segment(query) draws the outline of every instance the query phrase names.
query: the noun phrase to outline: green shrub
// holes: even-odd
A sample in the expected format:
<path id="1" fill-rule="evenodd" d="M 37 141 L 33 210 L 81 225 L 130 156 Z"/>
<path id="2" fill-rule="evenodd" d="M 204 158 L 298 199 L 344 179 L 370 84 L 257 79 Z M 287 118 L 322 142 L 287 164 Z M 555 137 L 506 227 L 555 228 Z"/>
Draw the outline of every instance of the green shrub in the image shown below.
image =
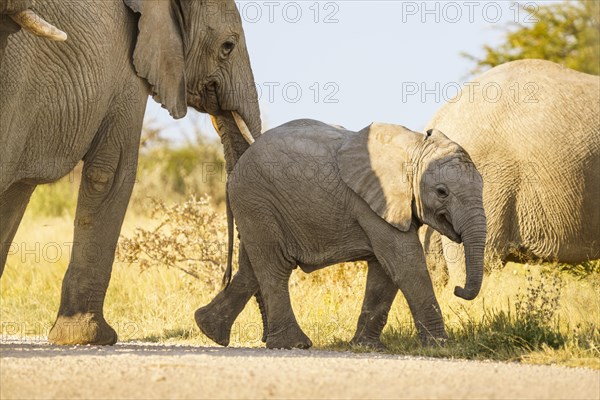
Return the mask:
<path id="1" fill-rule="evenodd" d="M 558 263 L 557 267 L 561 272 L 565 272 L 579 278 L 586 278 L 594 274 L 600 274 L 600 260 L 594 260 L 590 261 L 586 261 L 575 265 Z"/>
<path id="2" fill-rule="evenodd" d="M 223 154 L 220 144 L 213 142 L 199 141 L 178 146 L 163 145 L 149 149 L 140 155 L 136 185 L 132 197 L 132 208 L 137 211 L 143 211 L 148 208 L 150 199 L 157 199 L 163 201 L 184 201 L 191 195 L 199 196 L 208 195 L 212 204 L 222 209 L 225 199 L 225 187 L 226 177 Z"/>

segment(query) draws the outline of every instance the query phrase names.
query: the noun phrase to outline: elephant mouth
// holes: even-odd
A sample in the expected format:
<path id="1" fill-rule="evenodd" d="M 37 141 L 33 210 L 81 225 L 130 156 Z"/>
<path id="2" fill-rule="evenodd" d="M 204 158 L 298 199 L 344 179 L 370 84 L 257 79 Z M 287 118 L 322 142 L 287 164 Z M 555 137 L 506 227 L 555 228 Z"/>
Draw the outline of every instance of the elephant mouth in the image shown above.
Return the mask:
<path id="1" fill-rule="evenodd" d="M 222 111 L 219 106 L 218 98 L 215 91 L 210 90 L 206 90 L 201 93 L 195 94 L 188 94 L 187 99 L 188 105 L 198 111 L 203 113 L 207 113 L 211 115 L 220 115 Z"/>
<path id="2" fill-rule="evenodd" d="M 462 239 L 460 235 L 455 230 L 450 217 L 446 211 L 443 210 L 436 213 L 436 222 L 438 226 L 438 230 L 445 236 L 451 240 L 457 243 L 461 243 Z"/>

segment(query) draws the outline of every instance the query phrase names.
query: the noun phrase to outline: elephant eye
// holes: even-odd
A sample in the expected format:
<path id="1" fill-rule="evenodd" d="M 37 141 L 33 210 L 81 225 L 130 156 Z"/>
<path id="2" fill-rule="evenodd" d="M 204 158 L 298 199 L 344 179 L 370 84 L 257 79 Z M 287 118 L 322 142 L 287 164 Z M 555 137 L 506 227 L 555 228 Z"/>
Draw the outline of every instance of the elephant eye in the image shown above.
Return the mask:
<path id="1" fill-rule="evenodd" d="M 235 46 L 235 42 L 229 40 L 225 42 L 224 42 L 221 49 L 221 55 L 222 57 L 226 57 L 230 55 L 230 53 L 234 50 Z"/>
<path id="2" fill-rule="evenodd" d="M 448 196 L 449 194 L 447 187 L 443 186 L 444 185 L 440 185 L 436 187 L 436 192 L 439 197 L 444 198 Z"/>

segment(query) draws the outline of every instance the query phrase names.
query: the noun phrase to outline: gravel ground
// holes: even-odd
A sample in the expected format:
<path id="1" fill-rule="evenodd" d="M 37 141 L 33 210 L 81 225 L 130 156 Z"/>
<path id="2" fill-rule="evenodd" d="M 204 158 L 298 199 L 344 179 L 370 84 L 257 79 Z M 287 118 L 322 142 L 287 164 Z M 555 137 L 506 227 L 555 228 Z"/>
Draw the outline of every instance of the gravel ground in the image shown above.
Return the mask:
<path id="1" fill-rule="evenodd" d="M 58 347 L 42 342 L 28 342 L 3 339 L 0 343 L 0 399 L 44 398 L 118 398 L 122 399 L 213 398 L 288 398 L 293 399 L 316 398 L 328 399 L 341 398 L 433 398 L 440 399 L 463 398 L 520 399 L 600 399 L 600 371 L 507 363 L 463 361 L 371 354 L 342 353 L 316 350 L 294 351 L 239 348 L 198 347 L 141 343 L 118 344 L 112 347 L 94 347 L 88 346 Z"/>

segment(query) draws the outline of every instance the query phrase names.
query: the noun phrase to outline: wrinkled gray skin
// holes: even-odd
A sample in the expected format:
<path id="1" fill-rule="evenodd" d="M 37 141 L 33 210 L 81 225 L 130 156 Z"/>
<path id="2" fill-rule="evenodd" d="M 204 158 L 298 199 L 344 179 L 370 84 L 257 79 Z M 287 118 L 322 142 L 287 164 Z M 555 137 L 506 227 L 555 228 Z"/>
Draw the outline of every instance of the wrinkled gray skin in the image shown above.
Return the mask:
<path id="1" fill-rule="evenodd" d="M 32 0 L 0 0 L 0 66 L 2 63 L 4 52 L 7 45 L 9 35 L 18 32 L 21 28 L 7 16 L 31 8 Z"/>
<path id="2" fill-rule="evenodd" d="M 228 181 L 228 194 L 232 210 L 238 225 L 241 245 L 238 271 L 228 287 L 209 304 L 196 312 L 196 322 L 206 335 L 221 345 L 228 345 L 232 324 L 251 296 L 260 288 L 264 302 L 262 310 L 267 316 L 266 347 L 271 348 L 308 348 L 312 344 L 297 323 L 291 307 L 287 281 L 296 265 L 308 273 L 335 263 L 358 260 L 368 260 L 368 274 L 365 300 L 353 342 L 381 348 L 380 335 L 398 288 L 402 291 L 410 307 L 421 339 L 426 343 L 446 338 L 441 312 L 434 293 L 417 233 L 418 227 L 425 222 L 457 241 L 463 241 L 469 250 L 466 285 L 455 292 L 460 297 L 471 300 L 478 294 L 482 282 L 485 235 L 485 216 L 482 206 L 482 182 L 467 153 L 437 130 L 426 136 L 396 125 L 374 124 L 357 133 L 310 120 L 301 120 L 288 123 L 263 134 L 240 159 Z M 452 182 L 443 181 L 443 173 L 450 169 L 461 172 L 461 178 Z"/>
<path id="3" fill-rule="evenodd" d="M 480 85 L 472 90 L 472 101 L 466 88 L 458 101 L 445 104 L 427 126 L 445 131 L 470 154 L 484 180 L 484 205 L 488 219 L 487 254 L 497 262 L 518 259 L 532 259 L 576 263 L 600 258 L 600 141 L 600 77 L 584 74 L 547 61 L 537 60 L 526 60 L 508 63 L 490 70 L 474 81 Z M 463 249 L 429 229 L 425 246 L 427 252 L 439 253 L 443 247 L 451 281 L 462 281 Z M 496 96 L 492 84 L 500 87 L 503 94 L 497 101 L 489 101 Z M 486 98 L 482 92 L 484 87 L 490 88 Z"/>
<path id="4" fill-rule="evenodd" d="M 103 305 L 110 278 L 116 244 L 135 178 L 140 134 L 148 95 L 153 93 L 174 118 L 184 117 L 188 106 L 215 116 L 225 149 L 229 170 L 248 146 L 233 121 L 230 110 L 235 110 L 243 117 L 253 134 L 258 137 L 261 127 L 257 97 L 240 18 L 233 0 L 216 2 L 185 0 L 162 1 L 116 0 L 37 2 L 34 10 L 44 19 L 54 22 L 70 36 L 66 42 L 51 42 L 21 31 L 9 37 L 0 71 L 0 233 L 1 237 L 0 274 L 4 268 L 8 250 L 31 195 L 37 185 L 55 181 L 68 173 L 82 159 L 84 164 L 75 221 L 74 244 L 69 265 L 63 282 L 60 309 L 48 339 L 56 344 L 114 344 L 118 337 L 103 317 Z"/>
<path id="5" fill-rule="evenodd" d="M 21 11 L 31 8 L 32 0 L 0 0 L 0 15 L 7 15 L 14 14 Z"/>

